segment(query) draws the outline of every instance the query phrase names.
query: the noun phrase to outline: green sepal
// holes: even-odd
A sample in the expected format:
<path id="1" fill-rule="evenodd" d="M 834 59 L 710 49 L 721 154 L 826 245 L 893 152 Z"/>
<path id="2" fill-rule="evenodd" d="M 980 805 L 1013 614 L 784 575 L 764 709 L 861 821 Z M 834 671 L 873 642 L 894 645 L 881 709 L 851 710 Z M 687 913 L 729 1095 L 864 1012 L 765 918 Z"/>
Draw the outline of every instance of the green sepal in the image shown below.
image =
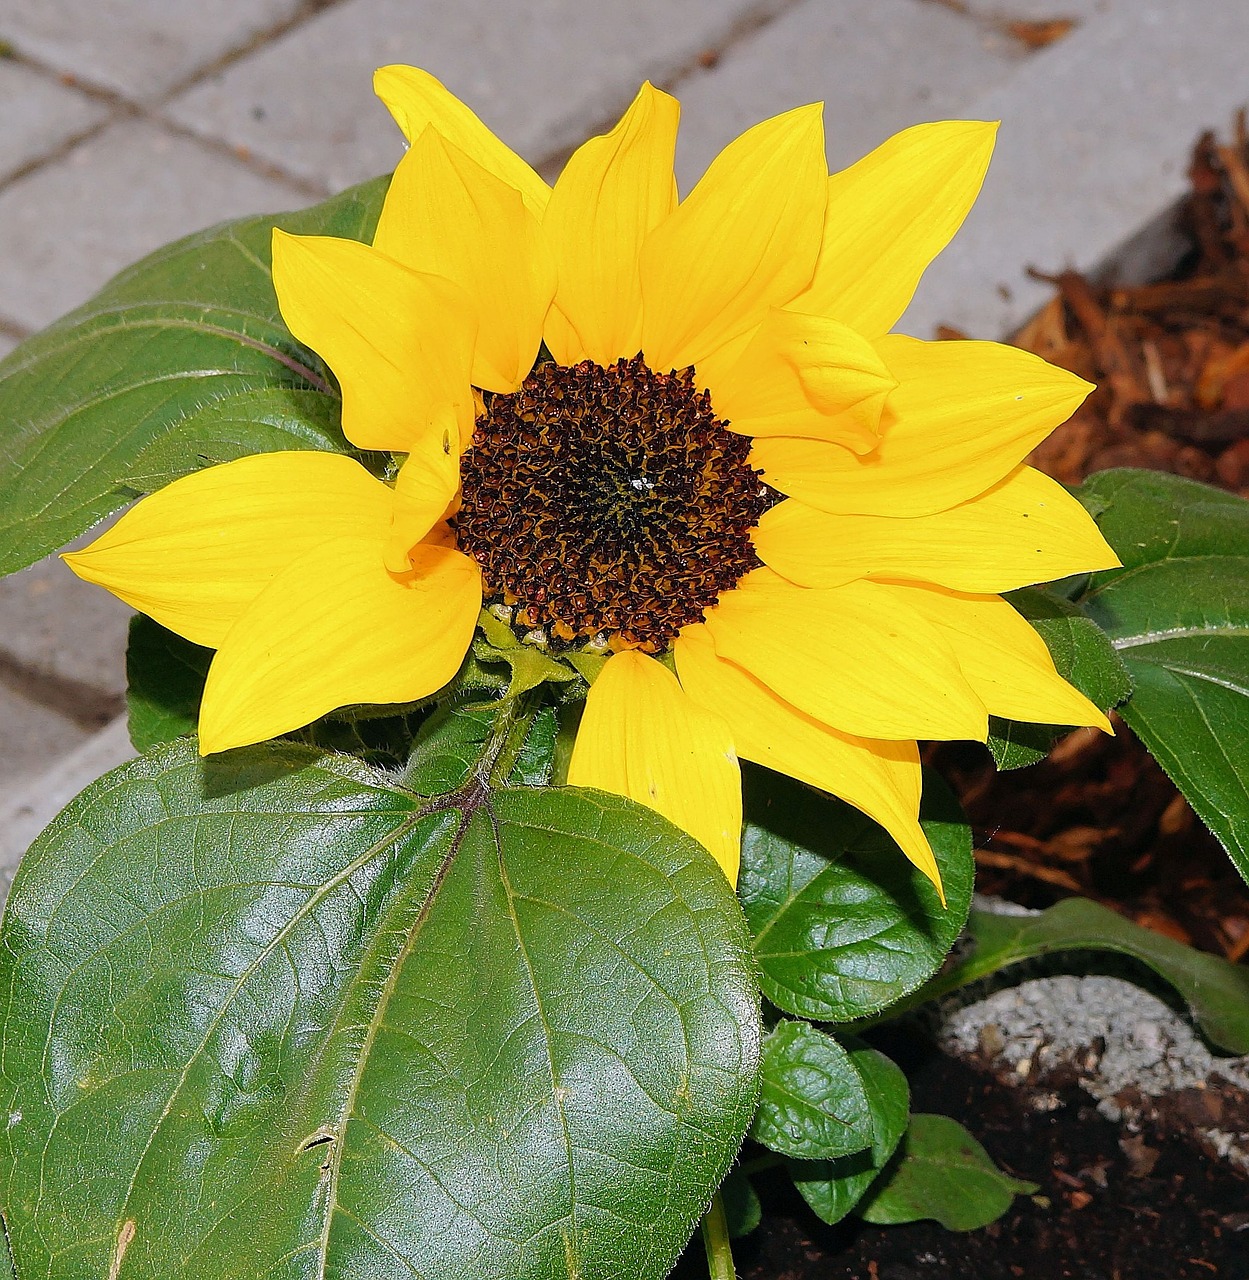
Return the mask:
<path id="1" fill-rule="evenodd" d="M 488 608 L 483 608 L 477 621 L 485 639 L 473 642 L 476 655 L 481 661 L 507 664 L 511 671 L 505 698 L 515 698 L 545 682 L 558 684 L 576 680 L 578 675 L 567 663 L 548 654 L 541 649 L 520 640 L 508 624 L 493 615 Z"/>

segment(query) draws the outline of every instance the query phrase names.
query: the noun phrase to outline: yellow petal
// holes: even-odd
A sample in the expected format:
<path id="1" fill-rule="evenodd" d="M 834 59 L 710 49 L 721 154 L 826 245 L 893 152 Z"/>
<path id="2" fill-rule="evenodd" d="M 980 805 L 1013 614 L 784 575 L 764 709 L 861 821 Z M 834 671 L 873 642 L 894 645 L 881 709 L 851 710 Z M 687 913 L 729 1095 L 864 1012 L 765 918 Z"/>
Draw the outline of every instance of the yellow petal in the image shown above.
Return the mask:
<path id="1" fill-rule="evenodd" d="M 988 721 L 985 707 L 962 674 L 954 651 L 938 630 L 897 598 L 897 589 L 869 581 L 852 582 L 830 590 L 795 587 L 765 567 L 748 574 L 707 613 L 706 624 L 720 656 L 737 664 L 806 714 L 845 733 L 879 739 L 985 739 Z"/>
<path id="2" fill-rule="evenodd" d="M 968 592 L 1001 592 L 1086 571 L 1115 567 L 1120 562 L 1084 508 L 1061 485 L 1030 467 L 1021 467 L 987 493 L 943 512 L 914 517 L 829 514 L 791 498 L 764 514 L 752 537 L 763 562 L 794 582 L 809 587 L 832 587 L 862 577 L 914 579 Z"/>
<path id="3" fill-rule="evenodd" d="M 476 322 L 466 294 L 449 281 L 410 270 L 367 245 L 340 238 L 290 235 L 275 228 L 273 235 L 273 278 L 282 315 L 294 335 L 317 351 L 332 366 L 343 393 L 342 425 L 346 436 L 361 448 L 406 452 L 449 431 L 466 437 L 472 432 L 473 412 L 470 373 Z"/>
<path id="4" fill-rule="evenodd" d="M 127 603 L 194 643 L 218 648 L 240 615 L 278 574 L 329 539 L 372 534 L 379 539 L 390 524 L 393 493 L 355 461 L 332 453 L 293 451 L 254 455 L 187 475 L 143 499 L 89 547 L 63 557 L 78 577 L 105 587 Z"/>
<path id="5" fill-rule="evenodd" d="M 393 517 L 384 555 L 386 566 L 391 572 L 402 573 L 409 569 L 411 552 L 438 522 L 448 517 L 459 490 L 459 453 L 448 436 L 444 438 L 440 447 L 431 447 L 409 455 L 395 480 Z"/>
<path id="6" fill-rule="evenodd" d="M 992 152 L 998 124 L 973 121 L 952 121 L 917 125 L 896 135 L 854 165 L 830 177 L 823 242 L 811 286 L 794 304 L 797 308 L 833 317 L 874 338 L 888 331 L 907 308 L 923 271 L 955 234 L 978 195 Z"/>
<path id="7" fill-rule="evenodd" d="M 528 164 L 493 134 L 469 108 L 451 93 L 433 76 L 419 68 L 396 64 L 379 68 L 374 75 L 374 91 L 385 104 L 411 144 L 430 126 L 477 163 L 520 192 L 531 212 L 540 218 L 550 196 L 550 188 Z"/>
<path id="8" fill-rule="evenodd" d="M 797 109 L 753 127 L 723 150 L 685 201 L 646 238 L 640 261 L 643 303 L 643 346 L 649 366 L 660 371 L 694 365 L 734 337 L 756 326 L 771 308 L 789 303 L 810 282 L 822 233 L 827 186 L 821 106 Z"/>
<path id="9" fill-rule="evenodd" d="M 671 672 L 659 662 L 636 651 L 625 651 L 610 658 L 589 691 L 569 767 L 569 785 L 591 787 L 623 795 L 656 811 L 704 845 L 721 866 L 731 883 L 736 884 L 740 853 L 742 800 L 739 767 L 730 734 L 722 718 L 688 698 Z"/>
<path id="10" fill-rule="evenodd" d="M 1075 410 L 1092 389 L 1091 384 L 1024 351 L 997 343 L 974 341 L 925 342 L 893 334 L 878 341 L 877 348 L 899 385 L 887 401 L 878 448 L 861 457 L 838 445 L 781 437 L 759 440 L 751 457 L 776 489 L 828 512 L 916 517 L 951 508 L 985 492 L 1012 472 L 1032 449 Z"/>
<path id="11" fill-rule="evenodd" d="M 416 271 L 433 273 L 459 284 L 467 294 L 478 323 L 472 380 L 473 385 L 501 393 L 515 390 L 529 373 L 541 342 L 543 322 L 555 290 L 555 270 L 537 219 L 526 207 L 516 190 L 430 127 L 416 138 L 396 169 L 374 237 L 375 248 Z"/>
<path id="12" fill-rule="evenodd" d="M 641 347 L 642 301 L 638 259 L 644 237 L 671 212 L 675 202 L 673 163 L 679 112 L 677 100 L 646 83 L 616 127 L 607 135 L 590 139 L 572 155 L 555 185 L 542 227 L 556 262 L 559 284 L 554 305 L 567 324 L 547 324 L 547 342 L 556 360 L 567 366 L 587 357 L 603 365 L 637 354 Z"/>
<path id="13" fill-rule="evenodd" d="M 423 546 L 414 557 L 414 571 L 403 575 L 390 574 L 383 565 L 381 537 L 339 537 L 308 552 L 278 574 L 231 628 L 210 668 L 201 710 L 200 749 L 206 754 L 265 740 L 302 726 L 336 708 L 351 704 L 411 702 L 437 691 L 456 673 L 471 640 L 481 602 L 480 575 L 474 563 L 453 549 Z"/>
<path id="14" fill-rule="evenodd" d="M 697 703 L 722 715 L 728 722 L 738 754 L 842 798 L 885 828 L 910 860 L 941 890 L 940 876 L 930 845 L 917 819 L 922 785 L 918 747 L 914 741 L 880 741 L 844 734 L 803 713 L 735 664 L 719 658 L 705 626 L 686 627 L 675 642 L 675 657 L 682 686 Z"/>
<path id="15" fill-rule="evenodd" d="M 984 701 L 991 714 L 1025 722 L 1068 725 L 1090 725 L 1114 733 L 1106 715 L 1058 674 L 1043 639 L 1019 613 L 999 596 L 963 594 L 938 587 L 899 584 L 891 588 L 898 598 L 927 618 L 957 651 L 959 664 L 968 681 Z"/>
<path id="16" fill-rule="evenodd" d="M 870 343 L 840 322 L 775 308 L 768 314 L 741 355 L 724 374 L 715 376 L 711 389 L 715 411 L 734 430 L 754 436 L 792 436 L 834 441 L 859 453 L 876 446 L 883 407 L 896 382 Z"/>

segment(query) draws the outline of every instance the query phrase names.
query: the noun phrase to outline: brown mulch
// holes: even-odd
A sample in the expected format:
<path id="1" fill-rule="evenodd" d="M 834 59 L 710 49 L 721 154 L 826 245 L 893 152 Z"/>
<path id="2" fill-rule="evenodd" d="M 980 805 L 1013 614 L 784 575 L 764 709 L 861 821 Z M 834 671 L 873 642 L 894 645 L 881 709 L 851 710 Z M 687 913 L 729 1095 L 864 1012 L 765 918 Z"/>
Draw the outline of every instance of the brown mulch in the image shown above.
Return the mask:
<path id="1" fill-rule="evenodd" d="M 1178 214 L 1192 247 L 1171 278 L 1140 286 L 1102 285 L 1069 270 L 1051 278 L 1057 290 L 1051 302 L 1015 337 L 1015 343 L 1098 384 L 1084 406 L 1035 451 L 1029 462 L 1072 486 L 1099 469 L 1127 466 L 1165 470 L 1249 496 L 1249 134 L 1242 116 L 1228 145 L 1207 134 L 1197 141 L 1190 168 L 1191 190 Z M 1075 893 L 1095 898 L 1147 927 L 1237 961 L 1249 954 L 1249 891 L 1222 850 L 1152 758 L 1120 722 L 1115 740 L 1086 729 L 1065 738 L 1045 761 L 1026 769 L 997 775 L 982 749 L 943 743 L 928 752 L 959 794 L 977 835 L 978 889 L 1038 908 Z"/>

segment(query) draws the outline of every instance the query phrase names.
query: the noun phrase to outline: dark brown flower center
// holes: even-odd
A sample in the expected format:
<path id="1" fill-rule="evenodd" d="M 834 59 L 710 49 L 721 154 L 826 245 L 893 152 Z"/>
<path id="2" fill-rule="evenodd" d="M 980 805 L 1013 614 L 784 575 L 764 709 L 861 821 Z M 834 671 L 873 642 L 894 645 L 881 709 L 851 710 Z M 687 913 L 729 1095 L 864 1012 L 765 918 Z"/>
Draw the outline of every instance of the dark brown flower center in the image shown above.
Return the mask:
<path id="1" fill-rule="evenodd" d="M 588 361 L 567 368 L 548 361 L 537 366 L 517 393 L 490 397 L 462 461 L 462 505 L 455 521 L 459 545 L 481 565 L 487 600 L 513 607 L 512 623 L 519 632 L 541 631 L 557 648 L 596 638 L 657 653 L 759 563 L 749 535 L 769 503 L 769 492 L 747 462 L 751 440 L 729 430 L 714 416 L 708 394 L 695 389 L 692 369 L 664 374 L 648 369 L 640 356 L 605 367 Z"/>

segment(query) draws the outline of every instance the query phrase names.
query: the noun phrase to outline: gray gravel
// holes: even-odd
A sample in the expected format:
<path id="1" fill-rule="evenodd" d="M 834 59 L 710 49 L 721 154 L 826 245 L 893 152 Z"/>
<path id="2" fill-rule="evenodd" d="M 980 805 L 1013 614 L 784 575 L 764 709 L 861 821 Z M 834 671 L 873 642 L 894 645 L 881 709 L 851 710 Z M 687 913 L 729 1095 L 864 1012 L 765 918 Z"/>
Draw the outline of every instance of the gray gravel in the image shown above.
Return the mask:
<path id="1" fill-rule="evenodd" d="M 1190 1020 L 1157 995 L 1124 978 L 1099 974 L 1032 977 L 979 998 L 952 997 L 939 1010 L 937 1040 L 946 1052 L 990 1066 L 998 1075 L 1033 1089 L 1036 1106 L 1051 1105 L 1047 1087 L 1076 1082 L 1097 1100 L 1099 1113 L 1135 1132 L 1144 1121 L 1162 1118 L 1192 1130 L 1211 1152 L 1249 1173 L 1249 1057 L 1220 1056 L 1205 1042 Z M 1019 912 L 1007 904 L 994 904 L 993 909 Z"/>

